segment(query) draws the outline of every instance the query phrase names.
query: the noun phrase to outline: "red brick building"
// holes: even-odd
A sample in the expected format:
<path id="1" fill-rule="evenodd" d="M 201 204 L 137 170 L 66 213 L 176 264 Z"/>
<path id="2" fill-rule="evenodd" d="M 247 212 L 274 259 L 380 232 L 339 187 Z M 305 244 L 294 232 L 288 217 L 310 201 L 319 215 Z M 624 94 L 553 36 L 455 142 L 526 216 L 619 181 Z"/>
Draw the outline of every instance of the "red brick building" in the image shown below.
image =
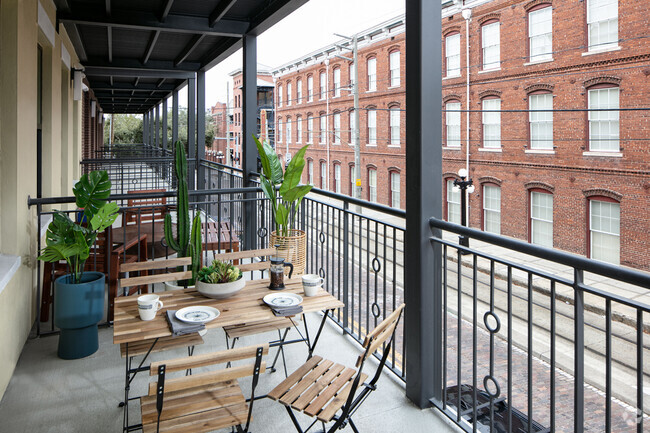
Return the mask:
<path id="1" fill-rule="evenodd" d="M 351 125 L 354 121 L 354 106 L 351 85 L 354 73 L 353 63 L 340 57 L 351 58 L 350 44 L 346 42 L 325 47 L 274 70 L 276 113 L 276 150 L 285 160 L 306 144 L 310 145 L 306 155 L 307 164 L 303 180 L 321 188 L 351 196 L 354 179 L 354 148 Z M 404 83 L 405 55 L 404 16 L 386 22 L 360 33 L 358 54 L 360 99 L 359 108 L 362 198 L 390 206 L 405 208 L 405 87 Z"/>
<path id="2" fill-rule="evenodd" d="M 443 151 L 445 218 L 458 222 L 460 211 L 460 193 L 449 188 L 458 170 L 466 166 L 477 190 L 469 196 L 469 222 L 471 226 L 610 262 L 647 270 L 650 266 L 648 247 L 650 228 L 650 154 L 649 150 L 650 112 L 641 109 L 650 107 L 650 44 L 648 37 L 650 3 L 633 0 L 550 1 L 475 0 L 443 5 L 443 107 L 448 110 L 443 119 Z M 461 11 L 463 7 L 472 9 L 468 32 Z"/>
<path id="3" fill-rule="evenodd" d="M 207 158 L 223 163 L 226 163 L 226 156 L 228 153 L 228 127 L 229 123 L 228 112 L 228 107 L 226 103 L 221 102 L 217 102 L 214 106 L 210 107 L 210 114 L 214 117 L 215 137 L 213 141 L 212 147 L 207 149 L 205 154 Z"/>

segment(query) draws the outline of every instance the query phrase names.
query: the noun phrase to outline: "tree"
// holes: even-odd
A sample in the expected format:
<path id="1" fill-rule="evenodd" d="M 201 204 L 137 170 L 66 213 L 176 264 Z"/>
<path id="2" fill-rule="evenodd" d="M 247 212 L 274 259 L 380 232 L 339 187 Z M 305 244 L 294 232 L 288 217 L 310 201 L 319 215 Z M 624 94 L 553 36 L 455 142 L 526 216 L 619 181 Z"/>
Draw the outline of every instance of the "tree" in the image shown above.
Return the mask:
<path id="1" fill-rule="evenodd" d="M 188 112 L 187 108 L 181 107 L 179 109 L 178 124 L 179 131 L 178 132 L 178 139 L 184 143 L 187 148 L 188 138 L 187 132 L 188 124 Z M 209 110 L 206 110 L 205 121 L 205 146 L 211 147 L 215 136 L 215 121 Z M 168 121 L 167 128 L 168 142 L 172 142 L 172 111 L 168 109 Z"/>
<path id="2" fill-rule="evenodd" d="M 128 114 L 114 114 L 113 116 L 106 116 L 106 121 L 104 127 L 104 143 L 108 144 L 110 141 L 111 117 L 114 119 L 113 132 L 113 144 L 136 144 L 143 143 L 143 126 L 142 115 Z"/>

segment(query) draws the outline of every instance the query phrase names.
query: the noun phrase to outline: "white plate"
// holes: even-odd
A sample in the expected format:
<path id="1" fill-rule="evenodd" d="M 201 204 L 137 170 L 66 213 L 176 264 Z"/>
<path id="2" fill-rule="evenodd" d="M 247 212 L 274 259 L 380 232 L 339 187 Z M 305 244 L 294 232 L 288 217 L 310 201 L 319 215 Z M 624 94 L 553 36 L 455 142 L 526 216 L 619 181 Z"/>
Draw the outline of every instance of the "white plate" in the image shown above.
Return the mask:
<path id="1" fill-rule="evenodd" d="M 215 308 L 207 306 L 190 306 L 181 309 L 176 312 L 175 315 L 177 319 L 187 323 L 206 323 L 212 321 L 220 315 L 220 311 Z"/>
<path id="2" fill-rule="evenodd" d="M 265 296 L 263 300 L 266 304 L 272 307 L 288 307 L 300 305 L 304 299 L 299 295 L 291 293 L 273 293 Z"/>

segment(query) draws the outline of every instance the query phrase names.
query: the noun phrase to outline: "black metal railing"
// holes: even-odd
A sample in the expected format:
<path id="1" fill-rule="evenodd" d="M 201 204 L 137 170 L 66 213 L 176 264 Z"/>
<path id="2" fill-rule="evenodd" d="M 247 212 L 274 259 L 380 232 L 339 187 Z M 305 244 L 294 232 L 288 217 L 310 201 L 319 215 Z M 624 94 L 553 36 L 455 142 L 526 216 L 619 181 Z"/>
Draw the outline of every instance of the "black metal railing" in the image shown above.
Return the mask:
<path id="1" fill-rule="evenodd" d="M 643 342 L 649 326 L 644 317 L 650 310 L 650 306 L 585 283 L 585 278 L 596 276 L 608 278 L 611 285 L 629 284 L 644 291 L 650 288 L 650 275 L 546 248 L 437 220 L 431 219 L 430 224 L 435 234 L 431 239 L 433 248 L 441 248 L 443 274 L 443 398 L 441 403 L 433 402 L 466 431 L 583 431 L 604 432 L 643 431 L 650 404 L 644 397 L 644 390 L 650 389 L 648 345 Z M 442 239 L 441 229 L 526 255 L 546 264 L 540 269 Z M 567 277 L 558 271 L 564 266 L 572 267 L 573 277 Z M 558 272 L 545 270 L 557 266 Z"/>

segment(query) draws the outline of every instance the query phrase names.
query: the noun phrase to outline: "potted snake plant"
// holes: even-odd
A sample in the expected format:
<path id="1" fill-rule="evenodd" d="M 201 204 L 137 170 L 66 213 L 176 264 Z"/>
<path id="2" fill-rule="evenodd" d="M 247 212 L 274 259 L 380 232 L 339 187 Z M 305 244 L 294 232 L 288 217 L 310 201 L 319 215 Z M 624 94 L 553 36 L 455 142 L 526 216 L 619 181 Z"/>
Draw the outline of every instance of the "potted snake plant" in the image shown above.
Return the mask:
<path id="1" fill-rule="evenodd" d="M 242 273 L 239 268 L 229 263 L 218 260 L 214 260 L 210 266 L 204 267 L 198 272 L 196 284 L 197 291 L 207 297 L 219 299 L 227 298 L 235 294 L 245 287 L 245 281 Z"/>
<path id="2" fill-rule="evenodd" d="M 165 215 L 164 226 L 164 231 L 166 244 L 177 253 L 177 257 L 191 257 L 191 264 L 192 278 L 187 281 L 165 282 L 165 290 L 176 290 L 194 286 L 197 273 L 201 265 L 202 242 L 201 237 L 201 220 L 200 213 L 197 213 L 190 226 L 188 182 L 188 169 L 184 146 L 180 140 L 174 144 L 174 171 L 177 179 L 176 236 L 174 236 L 172 219 L 170 214 Z"/>
<path id="3" fill-rule="evenodd" d="M 306 255 L 306 233 L 296 227 L 296 219 L 300 205 L 305 195 L 311 191 L 313 185 L 299 185 L 305 164 L 304 158 L 308 145 L 304 146 L 297 152 L 283 171 L 282 164 L 276 152 L 266 141 L 262 143 L 254 136 L 262 164 L 262 173 L 260 177 L 262 190 L 271 203 L 272 218 L 275 228 L 271 233 L 270 240 L 270 245 L 276 246 L 278 256 L 293 264 L 297 275 L 303 274 L 305 269 Z"/>
<path id="4" fill-rule="evenodd" d="M 119 209 L 117 204 L 106 202 L 110 196 L 111 184 L 106 171 L 94 171 L 82 176 L 73 188 L 77 206 L 82 210 L 75 222 L 65 213 L 57 211 L 48 227 L 46 235 L 46 245 L 38 259 L 48 262 L 66 261 L 70 273 L 56 279 L 54 286 L 54 323 L 60 330 L 58 345 L 58 357 L 65 359 L 77 359 L 91 355 L 98 350 L 98 323 L 103 317 L 104 309 L 105 275 L 100 272 L 84 271 L 85 265 L 90 255 L 90 250 L 97 238 L 98 234 L 113 224 L 117 217 Z"/>

